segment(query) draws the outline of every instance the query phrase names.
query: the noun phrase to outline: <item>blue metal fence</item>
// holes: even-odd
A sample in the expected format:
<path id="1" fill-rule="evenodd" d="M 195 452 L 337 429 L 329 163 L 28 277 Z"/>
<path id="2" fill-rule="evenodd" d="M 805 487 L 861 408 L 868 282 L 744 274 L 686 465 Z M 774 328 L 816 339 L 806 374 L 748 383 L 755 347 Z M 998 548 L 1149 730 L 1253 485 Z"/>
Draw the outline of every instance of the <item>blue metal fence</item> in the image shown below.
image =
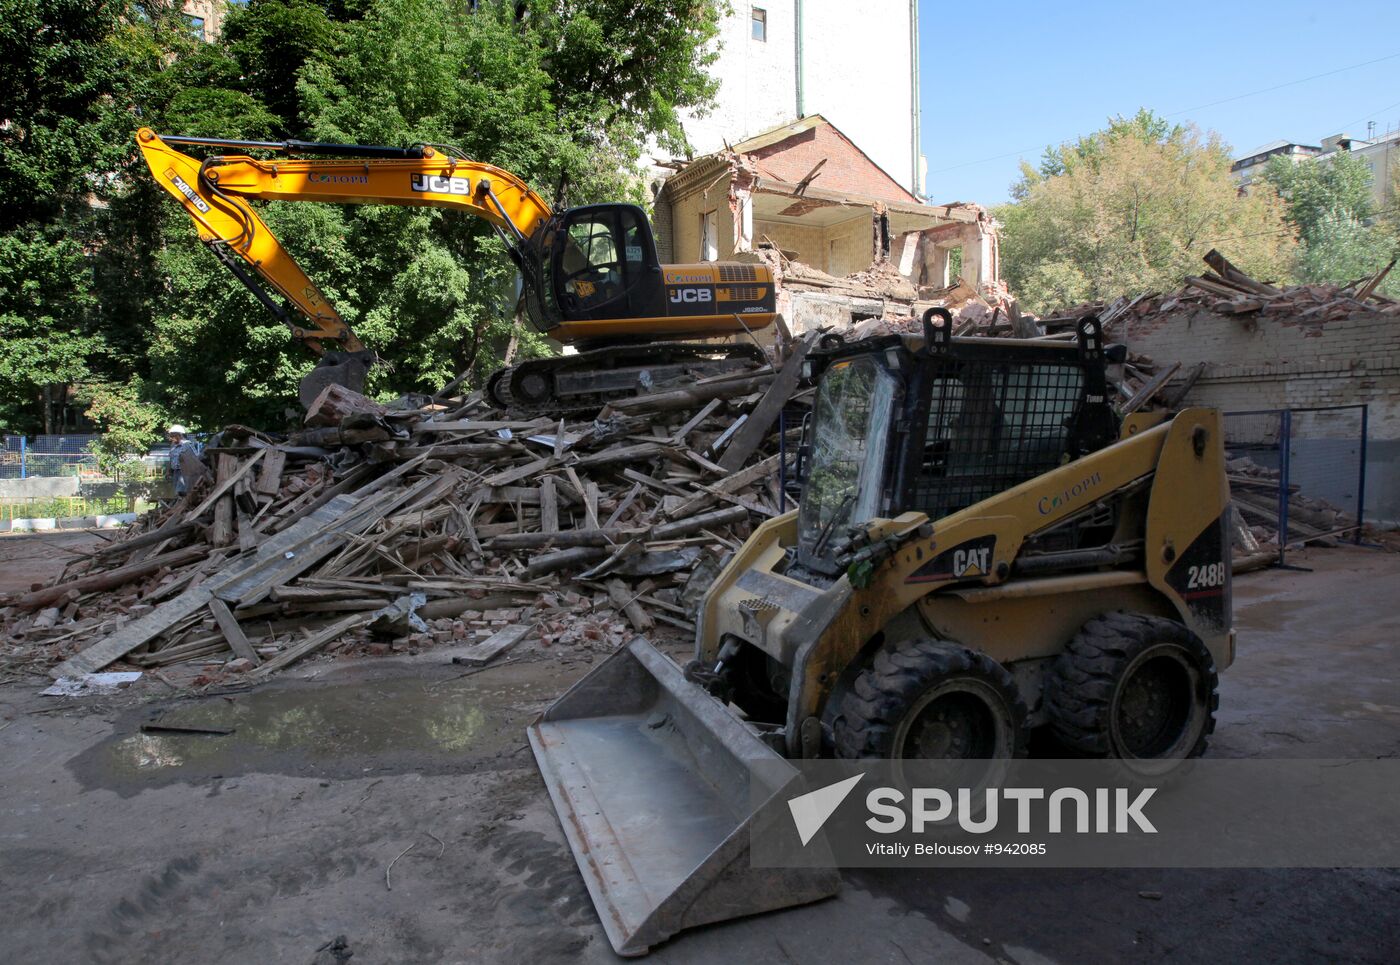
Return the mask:
<path id="1" fill-rule="evenodd" d="M 19 435 L 5 435 L 0 453 L 0 479 L 20 479 L 35 476 L 55 476 L 74 475 L 97 470 L 97 458 L 91 447 L 101 436 L 94 434 L 72 435 L 41 435 L 27 438 Z"/>
<path id="2" fill-rule="evenodd" d="M 1364 405 L 1225 412 L 1225 440 L 1233 501 L 1247 523 L 1276 533 L 1281 563 L 1290 543 L 1347 539 L 1360 542 L 1366 507 L 1365 479 L 1367 467 L 1368 408 Z"/>

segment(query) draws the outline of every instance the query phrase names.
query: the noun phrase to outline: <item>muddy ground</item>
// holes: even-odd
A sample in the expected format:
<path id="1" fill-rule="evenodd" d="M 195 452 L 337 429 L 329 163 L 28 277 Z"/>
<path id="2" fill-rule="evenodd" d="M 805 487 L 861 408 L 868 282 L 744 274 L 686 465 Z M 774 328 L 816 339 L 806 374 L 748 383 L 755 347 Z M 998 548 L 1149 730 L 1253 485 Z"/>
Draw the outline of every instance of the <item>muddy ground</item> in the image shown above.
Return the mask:
<path id="1" fill-rule="evenodd" d="M 471 674 L 427 652 L 415 658 L 318 662 L 259 687 L 189 698 L 153 682 L 139 692 L 79 700 L 39 697 L 43 681 L 32 678 L 0 684 L 0 897 L 10 921 L 0 934 L 0 962 L 277 963 L 364 963 L 614 961 L 525 744 L 525 722 L 590 665 L 530 653 Z M 822 904 L 684 933 L 653 953 L 653 962 L 923 962 L 1270 961 L 1400 961 L 1400 871 L 1027 871 L 960 869 L 922 872 L 848 872 L 842 895 Z M 1303 563 L 1313 571 L 1269 571 L 1237 580 L 1238 663 L 1222 677 L 1220 724 L 1210 753 L 1230 757 L 1379 757 L 1400 755 L 1400 620 L 1392 598 L 1400 580 L 1400 556 L 1345 549 L 1312 552 Z M 141 733 L 140 724 L 154 720 L 234 726 L 229 737 L 169 737 Z M 24 579 L 41 580 L 46 556 L 25 548 Z"/>

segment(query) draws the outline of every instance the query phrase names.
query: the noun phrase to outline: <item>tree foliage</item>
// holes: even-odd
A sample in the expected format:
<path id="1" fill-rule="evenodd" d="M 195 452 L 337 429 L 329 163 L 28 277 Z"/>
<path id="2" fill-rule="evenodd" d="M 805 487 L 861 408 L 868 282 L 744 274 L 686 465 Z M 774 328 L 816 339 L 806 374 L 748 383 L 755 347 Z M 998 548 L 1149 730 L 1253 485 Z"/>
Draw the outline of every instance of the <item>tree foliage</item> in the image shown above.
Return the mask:
<path id="1" fill-rule="evenodd" d="M 1039 170 L 1023 164 L 1021 181 L 1012 189 L 1016 200 L 994 212 L 1000 222 L 1003 272 L 1013 292 L 1033 310 L 1042 311 L 1082 301 L 1110 298 L 1123 293 L 1175 288 L 1185 274 L 1198 273 L 1203 254 L 1218 246 L 1242 269 L 1261 278 L 1279 278 L 1287 271 L 1294 242 L 1280 200 L 1271 189 L 1240 195 L 1230 172 L 1230 156 L 1217 137 L 1167 122 L 1144 110 L 1132 118 L 1113 118 L 1105 130 L 1047 151 Z"/>
<path id="2" fill-rule="evenodd" d="M 23 55 L 0 75 L 0 228 L 0 398 L 15 400 L 0 418 L 23 431 L 40 428 L 40 386 L 92 383 L 93 416 L 112 426 L 122 404 L 208 428 L 231 421 L 273 424 L 293 399 L 295 384 L 315 360 L 205 251 L 185 215 L 156 187 L 134 149 L 135 128 L 241 139 L 309 139 L 383 144 L 444 143 L 518 174 L 558 204 L 645 199 L 635 165 L 649 139 L 679 140 L 678 111 L 703 107 L 715 89 L 705 70 L 722 0 L 487 0 L 461 5 L 432 0 L 255 0 L 229 9 L 221 39 L 208 45 L 191 40 L 174 5 L 115 0 L 0 0 L 0 40 Z M 390 362 L 372 372 L 371 391 L 433 390 L 470 365 L 477 381 L 494 369 L 507 344 L 526 354 L 548 351 L 541 337 L 516 325 L 514 270 L 485 224 L 432 209 L 282 203 L 261 206 L 260 214 L 369 346 Z"/>
<path id="3" fill-rule="evenodd" d="M 1341 150 L 1322 160 L 1293 161 L 1280 155 L 1270 159 L 1263 177 L 1285 201 L 1287 221 L 1295 227 L 1300 242 L 1294 267 L 1297 278 L 1304 282 L 1349 283 L 1376 272 L 1395 256 L 1398 236 L 1388 218 L 1376 219 L 1371 167 L 1364 159 Z M 1388 293 L 1400 291 L 1400 279 L 1388 279 L 1382 290 Z"/>

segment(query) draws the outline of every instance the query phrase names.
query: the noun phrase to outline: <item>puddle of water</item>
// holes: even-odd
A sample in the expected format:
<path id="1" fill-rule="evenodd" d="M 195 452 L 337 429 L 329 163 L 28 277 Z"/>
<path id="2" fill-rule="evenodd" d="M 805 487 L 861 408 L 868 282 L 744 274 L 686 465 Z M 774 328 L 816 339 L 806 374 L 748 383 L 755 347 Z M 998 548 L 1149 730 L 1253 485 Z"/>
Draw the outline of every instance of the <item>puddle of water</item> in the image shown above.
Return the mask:
<path id="1" fill-rule="evenodd" d="M 380 680 L 362 683 L 271 688 L 229 698 L 217 697 L 139 709 L 118 722 L 115 735 L 73 759 L 68 765 L 83 784 L 114 789 L 124 795 L 175 781 L 196 782 L 257 772 L 346 778 L 379 773 L 469 771 L 506 755 L 514 762 L 525 743 L 524 727 L 539 705 L 552 697 L 557 684 L 514 684 L 490 686 L 469 678 L 432 683 L 417 679 Z M 158 719 L 163 724 L 232 727 L 235 733 L 225 736 L 140 733 L 140 725 Z"/>

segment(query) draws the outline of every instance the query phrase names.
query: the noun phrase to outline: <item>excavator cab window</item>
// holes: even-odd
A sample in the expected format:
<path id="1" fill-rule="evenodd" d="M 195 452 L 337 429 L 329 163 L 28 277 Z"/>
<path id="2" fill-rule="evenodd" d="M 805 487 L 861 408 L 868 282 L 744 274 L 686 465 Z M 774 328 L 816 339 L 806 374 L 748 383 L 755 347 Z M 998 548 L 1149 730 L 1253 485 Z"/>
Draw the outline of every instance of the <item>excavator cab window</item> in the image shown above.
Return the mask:
<path id="1" fill-rule="evenodd" d="M 649 314 L 663 314 L 660 303 L 662 290 L 660 270 L 650 229 L 642 210 L 633 205 L 607 204 L 570 209 L 559 216 L 548 246 L 553 264 L 553 298 L 560 316 L 564 321 L 645 317 Z"/>

